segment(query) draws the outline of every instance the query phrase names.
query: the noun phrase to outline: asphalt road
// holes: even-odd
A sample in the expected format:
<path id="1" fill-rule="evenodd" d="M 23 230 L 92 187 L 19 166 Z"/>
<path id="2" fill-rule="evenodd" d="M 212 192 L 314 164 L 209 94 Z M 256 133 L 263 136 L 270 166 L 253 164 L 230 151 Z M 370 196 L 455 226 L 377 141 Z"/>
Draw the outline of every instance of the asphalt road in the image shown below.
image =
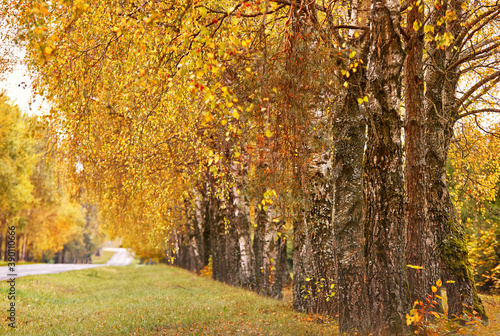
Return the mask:
<path id="1" fill-rule="evenodd" d="M 115 253 L 106 264 L 38 264 L 16 265 L 15 272 L 10 272 L 8 267 L 0 267 L 0 281 L 31 275 L 46 274 L 54 274 L 69 271 L 87 269 L 108 266 L 127 266 L 132 262 L 133 256 L 124 248 L 104 248 L 105 251 L 114 251 Z M 15 276 L 9 275 L 11 274 L 15 274 Z"/>

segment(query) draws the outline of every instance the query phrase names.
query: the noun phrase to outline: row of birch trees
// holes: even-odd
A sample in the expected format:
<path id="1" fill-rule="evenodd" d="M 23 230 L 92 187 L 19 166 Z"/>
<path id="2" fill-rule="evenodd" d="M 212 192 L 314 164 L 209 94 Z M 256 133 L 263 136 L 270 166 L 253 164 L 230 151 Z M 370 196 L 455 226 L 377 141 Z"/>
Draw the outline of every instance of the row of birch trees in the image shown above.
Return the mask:
<path id="1" fill-rule="evenodd" d="M 63 159 L 78 184 L 91 192 L 109 231 L 122 238 L 140 255 L 161 257 L 196 272 L 211 263 L 214 279 L 279 298 L 288 279 L 287 246 L 293 246 L 293 307 L 298 310 L 339 316 L 340 332 L 381 335 L 403 335 L 407 330 L 406 315 L 417 300 L 424 302 L 438 282 L 446 288 L 449 318 L 475 313 L 486 322 L 487 315 L 475 287 L 465 236 L 454 209 L 447 182 L 448 153 L 457 123 L 498 113 L 499 47 L 498 31 L 500 3 L 488 0 L 449 0 L 400 2 L 392 0 L 311 1 L 303 0 L 202 1 L 188 0 L 119 0 L 42 2 L 21 0 L 7 11 L 18 30 L 17 41 L 27 47 L 26 61 L 33 72 L 36 91 L 51 100 L 51 126 Z M 440 299 L 433 309 L 442 311 Z"/>

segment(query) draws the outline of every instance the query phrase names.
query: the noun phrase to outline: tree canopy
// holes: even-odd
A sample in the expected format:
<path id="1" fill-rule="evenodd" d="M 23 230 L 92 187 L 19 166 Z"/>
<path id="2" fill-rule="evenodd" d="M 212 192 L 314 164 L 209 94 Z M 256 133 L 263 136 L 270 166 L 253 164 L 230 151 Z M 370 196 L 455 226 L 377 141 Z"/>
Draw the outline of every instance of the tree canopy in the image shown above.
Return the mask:
<path id="1" fill-rule="evenodd" d="M 487 0 L 412 1 L 401 3 L 387 0 L 319 1 L 258 0 L 252 1 L 68 1 L 48 2 L 22 0 L 9 9 L 9 22 L 18 28 L 17 42 L 27 47 L 26 61 L 35 76 L 35 91 L 51 100 L 50 138 L 71 176 L 76 194 L 98 206 L 106 228 L 143 257 L 160 257 L 197 272 L 210 264 L 215 279 L 253 289 L 265 295 L 280 297 L 283 284 L 288 281 L 287 247 L 293 245 L 294 308 L 339 316 L 341 332 L 400 336 L 408 330 L 407 322 L 417 329 L 418 318 L 407 316 L 414 302 L 423 306 L 428 293 L 436 293 L 436 303 L 427 309 L 438 315 L 443 310 L 437 287 L 446 286 L 450 318 L 476 313 L 484 322 L 488 318 L 476 291 L 463 224 L 457 209 L 470 207 L 479 198 L 483 204 L 494 202 L 498 184 L 498 159 L 495 152 L 498 118 L 490 117 L 499 111 L 499 2 Z M 447 166 L 453 173 L 448 188 Z M 72 217 L 71 212 L 62 212 L 62 218 Z"/>

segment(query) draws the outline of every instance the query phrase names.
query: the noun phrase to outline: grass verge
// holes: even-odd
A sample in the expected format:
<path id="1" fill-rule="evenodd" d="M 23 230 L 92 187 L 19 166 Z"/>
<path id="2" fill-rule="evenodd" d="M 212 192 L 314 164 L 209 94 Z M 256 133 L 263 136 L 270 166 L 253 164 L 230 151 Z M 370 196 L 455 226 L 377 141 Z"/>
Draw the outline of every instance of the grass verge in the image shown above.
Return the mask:
<path id="1" fill-rule="evenodd" d="M 266 335 L 338 335 L 338 329 L 332 321 L 322 320 L 319 316 L 296 313 L 291 308 L 291 292 L 286 290 L 285 301 L 272 300 L 242 289 L 233 287 L 202 277 L 196 276 L 184 270 L 163 265 L 144 266 L 133 265 L 125 267 L 108 267 L 47 275 L 42 275 L 19 278 L 16 282 L 16 331 L 10 328 L 6 319 L 9 302 L 7 297 L 8 283 L 4 281 L 0 282 L 0 291 L 5 294 L 0 297 L 0 334 L 39 335 Z M 500 335 L 500 296 L 482 296 L 490 319 L 489 326 L 479 326 L 473 331 L 473 335 Z M 463 328 L 449 335 L 470 333 L 471 329 Z"/>
<path id="2" fill-rule="evenodd" d="M 17 330 L 12 330 L 7 326 L 6 311 L 9 304 L 7 297 L 8 284 L 4 281 L 0 283 L 0 292 L 5 293 L 0 299 L 1 322 L 0 334 L 47 335 L 336 335 L 337 328 L 332 324 L 309 315 L 297 313 L 292 310 L 289 302 L 272 300 L 247 291 L 194 275 L 184 270 L 163 265 L 143 266 L 134 265 L 125 267 L 108 267 L 48 275 L 42 275 L 19 278 L 16 283 Z"/>
<path id="3" fill-rule="evenodd" d="M 116 253 L 112 251 L 102 251 L 100 255 L 101 256 L 98 256 L 92 255 L 92 263 L 95 264 L 104 264 Z"/>

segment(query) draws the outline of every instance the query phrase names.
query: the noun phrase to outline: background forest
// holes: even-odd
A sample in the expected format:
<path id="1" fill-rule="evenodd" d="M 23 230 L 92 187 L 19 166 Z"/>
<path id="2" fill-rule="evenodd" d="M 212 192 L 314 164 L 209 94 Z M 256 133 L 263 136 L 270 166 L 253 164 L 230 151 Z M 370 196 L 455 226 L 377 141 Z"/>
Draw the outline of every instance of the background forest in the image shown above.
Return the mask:
<path id="1" fill-rule="evenodd" d="M 448 318 L 489 320 L 476 289 L 489 293 L 500 292 L 500 215 L 499 62 L 500 3 L 493 1 L 457 0 L 400 2 L 388 0 L 318 1 L 259 0 L 251 1 L 48 1 L 3 2 L 4 20 L 14 34 L 13 40 L 28 50 L 24 60 L 33 75 L 33 88 L 50 102 L 51 112 L 41 120 L 24 116 L 4 99 L 1 112 L 7 116 L 2 131 L 2 175 L 1 214 L 3 227 L 12 222 L 19 226 L 26 252 L 19 257 L 62 260 L 61 250 L 80 260 L 97 246 L 96 210 L 102 227 L 142 258 L 155 258 L 198 272 L 209 272 L 218 281 L 247 288 L 267 296 L 281 298 L 283 286 L 292 280 L 294 309 L 339 317 L 340 332 L 382 335 L 400 335 L 424 322 L 423 315 L 442 316 L 441 286 L 446 290 Z"/>
<path id="2" fill-rule="evenodd" d="M 98 229 L 95 209 L 71 200 L 68 182 L 61 173 L 62 164 L 58 163 L 53 141 L 49 139 L 49 128 L 47 123 L 36 117 L 30 117 L 22 113 L 18 108 L 11 105 L 5 97 L 0 97 L 0 160 L 2 169 L 0 171 L 0 222 L 0 252 L 1 260 L 7 260 L 7 228 L 12 225 L 17 225 L 17 260 L 23 261 L 54 262 L 90 262 L 91 255 L 99 248 L 103 238 Z"/>

